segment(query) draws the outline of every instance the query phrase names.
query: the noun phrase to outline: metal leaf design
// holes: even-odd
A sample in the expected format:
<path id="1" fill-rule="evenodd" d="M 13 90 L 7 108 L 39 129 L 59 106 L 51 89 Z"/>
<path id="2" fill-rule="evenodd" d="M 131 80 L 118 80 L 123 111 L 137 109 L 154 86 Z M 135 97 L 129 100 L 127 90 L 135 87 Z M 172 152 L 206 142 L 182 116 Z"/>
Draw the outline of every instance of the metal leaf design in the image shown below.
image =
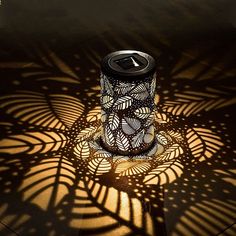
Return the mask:
<path id="1" fill-rule="evenodd" d="M 114 130 L 118 128 L 119 122 L 119 118 L 116 113 L 111 113 L 108 118 L 108 123 L 111 130 Z"/>
<path id="2" fill-rule="evenodd" d="M 122 151 L 127 151 L 129 149 L 130 145 L 128 140 L 125 136 L 120 130 L 117 134 L 116 141 L 118 148 Z"/>
<path id="3" fill-rule="evenodd" d="M 150 93 L 151 97 L 154 97 L 155 93 L 156 85 L 156 77 L 154 74 L 154 77 L 151 83 L 150 88 Z"/>
<path id="4" fill-rule="evenodd" d="M 130 135 L 135 133 L 141 126 L 141 125 L 140 121 L 134 118 L 124 117 L 122 120 L 122 129 L 124 133 Z"/>
<path id="5" fill-rule="evenodd" d="M 115 138 L 113 134 L 108 125 L 105 127 L 104 133 L 105 141 L 108 145 L 113 146 L 115 142 Z"/>
<path id="6" fill-rule="evenodd" d="M 148 96 L 149 94 L 147 88 L 144 83 L 142 83 L 138 85 L 128 94 L 134 98 L 138 100 L 145 100 Z"/>
<path id="7" fill-rule="evenodd" d="M 129 96 L 128 95 L 118 98 L 114 105 L 114 108 L 119 110 L 123 110 L 126 109 L 132 105 L 133 99 Z"/>
<path id="8" fill-rule="evenodd" d="M 108 81 L 108 79 L 104 77 L 103 79 L 104 81 L 104 89 L 106 93 L 112 96 L 113 96 L 114 93 L 112 84 Z"/>
<path id="9" fill-rule="evenodd" d="M 90 150 L 89 143 L 86 141 L 81 141 L 83 142 L 79 142 L 74 149 L 74 154 L 79 158 L 81 158 L 85 160 L 85 159 L 89 158 L 90 154 Z"/>
<path id="10" fill-rule="evenodd" d="M 139 147 L 141 143 L 143 143 L 144 134 L 145 134 L 144 130 L 141 130 L 140 132 L 135 135 L 132 139 L 131 145 L 132 143 L 133 148 Z"/>
<path id="11" fill-rule="evenodd" d="M 101 158 L 96 158 L 92 159 L 89 163 L 88 161 L 88 166 L 89 172 L 95 175 L 101 175 L 109 172 L 111 168 L 111 165 L 109 161 L 105 158 L 99 157 Z"/>
<path id="12" fill-rule="evenodd" d="M 114 100 L 113 97 L 112 97 L 108 95 L 104 95 L 106 96 L 102 96 L 101 99 L 101 104 L 103 107 L 108 109 L 109 108 L 113 105 Z"/>
<path id="13" fill-rule="evenodd" d="M 147 131 L 144 136 L 144 139 L 143 139 L 145 143 L 149 143 L 153 141 L 154 137 L 154 127 L 152 124 L 147 130 Z"/>
<path id="14" fill-rule="evenodd" d="M 193 155 L 197 160 L 202 161 L 207 160 L 207 159 L 212 157 L 224 144 L 222 143 L 221 138 L 212 131 L 208 129 L 202 128 L 193 128 L 187 130 L 187 136 L 186 134 L 188 144 L 191 151 Z"/>
<path id="15" fill-rule="evenodd" d="M 149 117 L 151 113 L 151 111 L 149 107 L 142 107 L 137 109 L 136 109 L 134 113 L 138 118 L 145 119 Z"/>
<path id="16" fill-rule="evenodd" d="M 145 124 L 143 125 L 146 127 L 148 127 L 153 124 L 154 118 L 154 113 L 152 112 L 148 117 L 146 120 Z"/>
<path id="17" fill-rule="evenodd" d="M 135 175 L 143 173 L 147 171 L 148 171 L 151 166 L 150 163 L 146 162 L 138 161 L 124 161 L 122 162 L 117 164 L 115 171 L 115 173 L 119 174 L 121 176 Z"/>
<path id="18" fill-rule="evenodd" d="M 104 123 L 106 121 L 107 117 L 107 115 L 105 111 L 103 110 L 101 110 L 101 121 Z"/>
<path id="19" fill-rule="evenodd" d="M 64 134 L 57 132 L 45 131 L 41 131 L 43 132 L 25 132 L 24 134 L 20 134 L 10 135 L 9 136 L 5 138 L 0 140 L 0 152 L 4 153 L 13 154 L 25 153 L 27 154 L 46 153 L 52 151 L 56 151 L 61 148 L 65 146 L 67 140 L 68 140 Z"/>
<path id="20" fill-rule="evenodd" d="M 135 85 L 130 83 L 126 83 L 120 82 L 117 86 L 116 84 L 115 91 L 118 93 L 124 95 L 134 88 L 135 86 Z"/>
<path id="21" fill-rule="evenodd" d="M 146 185 L 153 185 L 151 184 L 160 185 L 169 184 L 182 175 L 184 166 L 178 161 L 174 160 L 175 161 L 165 162 L 165 163 L 158 166 L 150 171 L 145 177 L 143 181 Z"/>

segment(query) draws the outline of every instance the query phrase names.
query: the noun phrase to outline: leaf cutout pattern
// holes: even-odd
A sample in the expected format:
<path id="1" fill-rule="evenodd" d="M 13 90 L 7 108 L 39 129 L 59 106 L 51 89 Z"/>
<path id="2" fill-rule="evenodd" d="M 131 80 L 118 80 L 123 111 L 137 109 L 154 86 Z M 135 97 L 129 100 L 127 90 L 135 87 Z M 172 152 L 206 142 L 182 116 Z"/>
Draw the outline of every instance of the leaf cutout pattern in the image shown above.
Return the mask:
<path id="1" fill-rule="evenodd" d="M 78 141 L 82 141 L 90 137 L 91 136 L 97 131 L 98 127 L 95 127 L 92 126 L 88 127 L 81 131 L 80 132 L 77 136 L 76 139 L 78 139 Z"/>
<path id="2" fill-rule="evenodd" d="M 43 94 L 34 92 L 24 91 L 19 92 L 21 93 L 15 93 L 14 96 L 10 95 L 6 95 L 0 98 L 0 107 L 6 110 L 6 113 L 11 115 L 15 118 L 24 122 L 27 122 L 34 125 L 43 127 L 47 127 L 55 129 L 65 130 L 67 128 L 65 125 L 57 116 L 52 110 L 46 98 Z M 67 101 L 72 105 L 74 104 L 70 101 Z"/>
<path id="3" fill-rule="evenodd" d="M 157 122 L 162 124 L 167 123 L 170 121 L 166 114 L 165 113 L 161 113 L 155 112 L 154 118 L 155 116 L 154 120 Z"/>
<path id="4" fill-rule="evenodd" d="M 23 200 L 32 203 L 36 205 L 40 208 L 45 211 L 50 208 L 54 208 L 59 205 L 61 201 L 69 192 L 69 187 L 73 186 L 75 178 L 75 169 L 73 166 L 65 157 L 55 156 L 56 157 L 45 158 L 35 165 L 31 167 L 24 177 L 23 181 L 18 189 L 18 190 L 23 196 Z"/>
<path id="5" fill-rule="evenodd" d="M 138 100 L 145 100 L 148 96 L 149 94 L 147 88 L 144 83 L 142 83 L 138 85 L 130 92 L 130 96 Z"/>
<path id="6" fill-rule="evenodd" d="M 114 101 L 113 97 L 112 97 L 109 95 L 104 95 L 106 96 L 102 96 L 101 99 L 101 103 L 102 107 L 106 108 L 107 109 L 108 109 L 112 106 Z"/>
<path id="7" fill-rule="evenodd" d="M 95 151 L 102 150 L 103 150 L 103 146 L 102 148 L 96 141 L 90 141 L 89 144 L 90 148 L 94 149 Z"/>
<path id="8" fill-rule="evenodd" d="M 126 109 L 132 105 L 133 100 L 130 96 L 126 95 L 126 96 L 121 97 L 117 99 L 114 105 L 114 109 L 122 110 Z"/>
<path id="9" fill-rule="evenodd" d="M 126 136 L 125 138 L 125 136 L 120 130 L 117 134 L 116 141 L 118 148 L 122 151 L 127 151 L 129 149 L 130 145 L 128 140 Z"/>
<path id="10" fill-rule="evenodd" d="M 149 117 L 151 113 L 151 111 L 149 107 L 142 107 L 137 109 L 136 109 L 134 113 L 138 118 L 145 119 Z"/>
<path id="11" fill-rule="evenodd" d="M 13 154 L 25 153 L 28 154 L 45 153 L 59 150 L 59 149 L 64 147 L 66 143 L 67 139 L 64 134 L 57 132 L 45 131 L 41 131 L 43 132 L 26 132 L 23 134 L 19 134 L 11 135 L 5 138 L 0 140 L 0 152 L 4 153 Z"/>
<path id="12" fill-rule="evenodd" d="M 181 155 L 182 153 L 183 155 L 183 150 L 181 146 L 179 144 L 175 143 L 174 144 L 169 147 L 169 148 L 165 150 L 165 152 L 156 158 L 156 161 L 169 161 L 175 159 Z"/>
<path id="13" fill-rule="evenodd" d="M 159 165 L 155 168 L 150 171 L 145 177 L 143 181 L 145 185 L 153 185 L 151 184 L 158 185 L 162 185 L 171 183 L 181 176 L 183 172 L 183 165 L 178 161 L 174 160 L 172 161 L 166 162 L 163 164 Z"/>
<path id="14" fill-rule="evenodd" d="M 135 133 L 141 126 L 141 125 L 140 121 L 134 118 L 124 117 L 122 120 L 122 129 L 124 133 L 130 135 Z"/>
<path id="15" fill-rule="evenodd" d="M 108 80 L 107 78 L 103 77 L 104 83 L 104 91 L 108 94 L 112 96 L 114 95 L 114 93 L 113 88 L 111 84 Z"/>
<path id="16" fill-rule="evenodd" d="M 124 95 L 134 88 L 135 86 L 134 84 L 130 83 L 126 83 L 120 82 L 117 86 L 116 84 L 115 91 L 118 93 Z"/>
<path id="17" fill-rule="evenodd" d="M 109 172 L 111 168 L 111 165 L 109 161 L 105 158 L 95 158 L 91 160 L 88 164 L 88 168 L 90 173 L 96 175 L 101 175 Z"/>
<path id="18" fill-rule="evenodd" d="M 101 110 L 101 121 L 104 123 L 106 121 L 107 117 L 107 115 L 105 111 L 103 110 Z"/>
<path id="19" fill-rule="evenodd" d="M 147 131 L 144 136 L 144 139 L 143 139 L 146 144 L 147 142 L 147 144 L 152 142 L 154 138 L 154 127 L 152 124 L 147 130 Z"/>
<path id="20" fill-rule="evenodd" d="M 90 154 L 90 150 L 89 143 L 87 141 L 84 141 L 80 142 L 76 145 L 74 149 L 74 153 L 78 158 L 82 158 L 84 160 L 88 158 L 89 158 Z"/>
<path id="21" fill-rule="evenodd" d="M 156 77 L 154 74 L 154 77 L 151 83 L 150 88 L 150 93 L 151 97 L 154 97 L 156 88 Z"/>
<path id="22" fill-rule="evenodd" d="M 186 136 L 188 144 L 193 156 L 200 162 L 206 160 L 210 158 L 224 145 L 222 141 L 221 142 L 221 138 L 212 131 L 208 129 L 202 128 L 193 128 L 187 130 L 187 134 Z"/>
<path id="23" fill-rule="evenodd" d="M 113 146 L 115 143 L 115 138 L 113 134 L 108 125 L 105 127 L 104 133 L 105 141 L 109 146 Z"/>
<path id="24" fill-rule="evenodd" d="M 154 113 L 152 112 L 148 117 L 146 120 L 145 124 L 143 125 L 146 127 L 148 127 L 153 124 L 154 118 Z"/>
<path id="25" fill-rule="evenodd" d="M 168 141 L 166 137 L 160 134 L 157 134 L 156 136 L 159 143 L 163 145 L 167 145 L 168 143 Z"/>
<path id="26" fill-rule="evenodd" d="M 114 130 L 118 128 L 119 122 L 119 118 L 117 114 L 115 113 L 111 113 L 108 118 L 108 123 L 111 130 Z"/>
<path id="27" fill-rule="evenodd" d="M 122 162 L 117 164 L 115 171 L 115 173 L 119 174 L 121 176 L 127 176 L 140 174 L 148 171 L 150 168 L 151 167 L 150 163 L 141 161 L 124 161 Z"/>
<path id="28" fill-rule="evenodd" d="M 144 130 L 141 130 L 140 132 L 135 135 L 132 139 L 132 142 L 131 143 L 133 148 L 139 147 L 143 142 L 144 134 L 145 134 Z"/>
<path id="29" fill-rule="evenodd" d="M 101 119 L 101 107 L 99 106 L 94 107 L 92 110 L 89 111 L 86 117 L 87 122 L 93 122 L 97 121 Z"/>

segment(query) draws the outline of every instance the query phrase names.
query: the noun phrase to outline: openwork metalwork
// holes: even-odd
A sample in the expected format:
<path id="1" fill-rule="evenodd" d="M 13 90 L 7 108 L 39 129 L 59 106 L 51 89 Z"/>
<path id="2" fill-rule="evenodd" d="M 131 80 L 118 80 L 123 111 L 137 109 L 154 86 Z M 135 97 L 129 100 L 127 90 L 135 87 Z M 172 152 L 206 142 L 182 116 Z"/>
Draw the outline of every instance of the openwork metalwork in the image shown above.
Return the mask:
<path id="1" fill-rule="evenodd" d="M 153 124 L 155 103 L 154 105 L 154 100 L 156 84 L 156 80 L 155 76 L 151 76 L 142 80 L 137 82 L 128 81 L 126 82 L 108 77 L 102 73 L 101 78 L 101 86 L 102 90 L 101 101 L 102 111 L 101 119 L 102 121 L 103 143 L 110 151 L 122 154 L 136 154 L 145 151 L 152 146 L 154 139 L 154 128 Z"/>

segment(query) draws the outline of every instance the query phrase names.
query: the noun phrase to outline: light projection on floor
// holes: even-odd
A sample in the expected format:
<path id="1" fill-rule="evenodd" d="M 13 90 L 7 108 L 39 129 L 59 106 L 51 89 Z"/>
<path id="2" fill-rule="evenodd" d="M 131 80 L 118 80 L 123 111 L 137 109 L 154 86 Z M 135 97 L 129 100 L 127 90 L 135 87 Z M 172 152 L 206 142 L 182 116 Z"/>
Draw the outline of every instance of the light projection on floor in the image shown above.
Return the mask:
<path id="1" fill-rule="evenodd" d="M 101 125 L 105 114 L 99 105 L 99 69 L 90 68 L 87 73 L 74 70 L 55 53 L 47 48 L 39 52 L 46 53 L 36 61 L 22 65 L 17 70 L 21 76 L 21 80 L 12 79 L 13 90 L 0 96 L 1 117 L 0 162 L 0 180 L 1 188 L 0 221 L 19 234 L 64 235 L 101 235 L 182 235 L 214 235 L 234 224 L 236 203 L 233 199 L 233 187 L 235 187 L 235 168 L 225 160 L 231 149 L 225 121 L 214 121 L 215 110 L 225 108 L 233 102 L 229 94 L 227 99 L 217 92 L 192 91 L 199 82 L 193 81 L 193 87 L 189 82 L 181 91 L 183 80 L 178 89 L 166 82 L 160 74 L 157 80 L 157 93 L 157 109 L 154 114 L 155 143 L 146 153 L 132 156 L 116 155 L 109 152 L 100 145 Z M 121 125 L 128 134 L 138 129 L 140 125 L 138 121 L 124 118 Z M 111 113 L 107 119 L 112 120 L 109 130 L 116 129 L 116 113 Z M 143 133 L 139 133 L 132 141 L 132 145 L 138 145 L 140 138 L 145 138 Z M 146 110 L 135 110 L 137 117 L 144 119 Z M 103 105 L 109 107 L 112 102 L 109 96 L 103 98 Z M 19 67 L 16 63 L 5 64 L 6 73 L 10 73 L 7 68 Z M 127 101 L 134 101 L 136 95 L 132 95 Z M 226 113 L 222 115 L 226 121 L 230 114 Z M 113 140 L 107 131 L 108 142 Z M 171 96 L 169 91 L 169 87 L 174 88 Z M 124 92 L 126 88 L 121 85 L 120 89 Z M 119 145 L 126 145 L 122 140 Z M 81 53 L 82 59 L 87 56 Z M 130 102 L 126 102 L 128 108 Z"/>

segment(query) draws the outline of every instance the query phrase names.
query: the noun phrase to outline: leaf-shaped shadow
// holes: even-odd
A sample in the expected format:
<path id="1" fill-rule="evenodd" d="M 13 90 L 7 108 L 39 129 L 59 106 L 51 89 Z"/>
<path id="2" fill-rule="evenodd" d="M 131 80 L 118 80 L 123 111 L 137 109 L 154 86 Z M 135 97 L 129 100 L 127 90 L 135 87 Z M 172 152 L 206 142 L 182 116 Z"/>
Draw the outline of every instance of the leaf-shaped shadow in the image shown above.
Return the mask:
<path id="1" fill-rule="evenodd" d="M 222 93 L 220 91 L 219 93 L 215 92 L 211 92 L 188 91 L 184 91 L 181 93 L 175 93 L 173 98 L 174 99 L 165 101 L 162 109 L 166 112 L 170 113 L 173 115 L 183 115 L 187 117 L 198 113 L 202 111 L 208 111 L 213 109 L 217 109 L 234 104 L 236 103 L 236 99 L 234 96 L 233 98 L 226 94 L 225 97 L 222 97 Z"/>
<path id="2" fill-rule="evenodd" d="M 117 164 L 115 169 L 115 173 L 117 173 L 121 176 L 124 176 L 135 175 L 147 172 L 150 168 L 151 167 L 150 163 L 142 161 L 129 161 L 125 160 Z"/>
<path id="3" fill-rule="evenodd" d="M 155 168 L 150 171 L 145 177 L 143 181 L 146 185 L 152 184 L 159 185 L 167 184 L 172 182 L 176 179 L 182 175 L 183 171 L 183 166 L 179 161 L 175 160 L 167 162 L 166 162 L 163 164 L 159 165 Z"/>
<path id="4" fill-rule="evenodd" d="M 39 207 L 44 210 L 46 210 L 49 208 L 53 208 L 58 205 L 65 195 L 68 194 L 70 186 L 74 185 L 75 177 L 75 170 L 71 163 L 64 157 L 57 156 L 52 158 L 46 158 L 42 160 L 36 165 L 32 167 L 28 173 L 24 177 L 23 181 L 18 190 L 19 192 L 23 194 L 23 200 L 29 202 L 36 204 Z"/>
<path id="5" fill-rule="evenodd" d="M 165 161 L 169 161 L 175 159 L 181 155 L 182 153 L 183 155 L 183 150 L 181 146 L 179 144 L 175 143 L 173 144 L 167 149 L 166 149 L 164 153 L 159 156 L 157 156 L 156 160 L 157 162 L 162 161 L 160 162 Z"/>
<path id="6" fill-rule="evenodd" d="M 53 132 L 46 131 L 42 132 L 26 132 L 23 134 L 11 135 L 4 139 L 0 140 L 0 152 L 4 153 L 13 154 L 25 153 L 30 154 L 41 153 L 45 153 L 51 151 L 56 151 L 65 146 L 67 139 L 64 135 L 64 134 L 57 132 L 58 133 Z"/>
<path id="7" fill-rule="evenodd" d="M 89 172 L 95 175 L 101 175 L 107 173 L 111 170 L 111 164 L 106 158 L 102 157 L 98 157 L 93 159 L 88 163 L 88 166 Z M 108 152 L 107 154 L 109 154 Z"/>
<path id="8" fill-rule="evenodd" d="M 0 220 L 1 224 L 0 229 L 0 234 L 3 235 L 18 235 L 14 233 L 10 229 L 14 229 L 14 232 L 20 233 L 21 231 L 22 233 L 22 229 L 26 228 L 26 225 L 30 223 L 31 217 L 29 214 L 21 213 L 11 214 L 13 213 L 9 211 L 9 205 L 6 203 L 1 203 L 0 212 Z M 6 226 L 6 225 L 8 226 L 7 228 L 3 227 L 3 225 Z"/>
<path id="9" fill-rule="evenodd" d="M 170 119 L 168 117 L 165 113 L 161 113 L 155 112 L 154 115 L 154 120 L 159 123 L 161 124 L 168 123 Z"/>
<path id="10" fill-rule="evenodd" d="M 135 232 L 138 235 L 155 235 L 154 228 L 154 223 L 152 218 L 149 213 L 144 211 L 141 201 L 134 197 L 131 198 L 126 192 L 120 191 L 112 187 L 105 186 L 85 176 L 85 180 L 80 180 L 76 192 L 76 197 L 74 201 L 75 207 L 72 209 L 73 217 L 70 223 L 71 227 L 77 228 L 86 234 L 92 234 L 100 232 L 104 235 L 124 235 Z"/>
<path id="11" fill-rule="evenodd" d="M 85 140 L 95 133 L 98 129 L 98 127 L 90 126 L 80 131 L 78 135 L 77 134 L 76 139 L 78 139 L 78 141 L 82 141 Z"/>
<path id="12" fill-rule="evenodd" d="M 215 169 L 213 170 L 214 172 L 219 174 L 222 180 L 233 185 L 234 186 L 236 186 L 236 169 L 223 169 L 225 170 L 219 169 Z"/>
<path id="13" fill-rule="evenodd" d="M 22 91 L 19 93 L 14 94 L 14 96 L 10 95 L 6 95 L 0 98 L 1 103 L 0 107 L 5 109 L 7 114 L 11 114 L 15 118 L 25 122 L 39 126 L 52 128 L 59 129 L 63 129 L 70 128 L 73 124 L 81 115 L 84 109 L 84 106 L 79 99 L 68 95 L 60 94 L 53 94 L 47 97 L 41 93 L 26 91 Z"/>
<path id="14" fill-rule="evenodd" d="M 101 106 L 97 106 L 95 107 L 91 110 L 89 111 L 86 118 L 87 122 L 92 122 L 97 121 L 101 119 Z"/>
<path id="15" fill-rule="evenodd" d="M 218 234 L 226 229 L 231 225 L 235 224 L 236 201 L 232 200 L 220 200 L 215 198 L 213 199 L 205 200 L 189 207 L 180 218 L 173 231 L 173 235 L 220 235 L 222 234 Z M 236 231 L 233 228 L 233 234 L 228 234 L 231 235 L 235 235 Z M 229 235 L 223 233 L 222 235 Z"/>
<path id="16" fill-rule="evenodd" d="M 189 147 L 193 155 L 198 161 L 202 161 L 207 160 L 207 159 L 212 157 L 224 144 L 222 143 L 221 138 L 212 131 L 208 129 L 202 128 L 193 128 L 187 130 L 187 134 L 186 136 Z"/>
<path id="17" fill-rule="evenodd" d="M 81 158 L 85 160 L 86 159 L 90 157 L 90 149 L 89 142 L 85 140 L 80 142 L 75 146 L 73 154 L 74 153 L 76 156 L 77 157 L 80 159 Z"/>

